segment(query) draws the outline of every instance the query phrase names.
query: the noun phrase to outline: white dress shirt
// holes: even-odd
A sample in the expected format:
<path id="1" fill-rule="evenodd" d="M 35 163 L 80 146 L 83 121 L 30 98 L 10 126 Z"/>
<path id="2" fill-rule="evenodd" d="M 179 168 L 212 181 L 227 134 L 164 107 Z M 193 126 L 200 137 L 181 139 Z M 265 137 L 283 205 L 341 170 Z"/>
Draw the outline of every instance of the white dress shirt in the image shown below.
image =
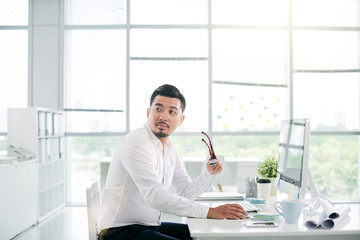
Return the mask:
<path id="1" fill-rule="evenodd" d="M 158 138 L 156 137 L 147 124 L 142 127 L 132 132 L 123 138 L 117 148 L 110 165 L 102 199 L 102 205 L 100 209 L 97 225 L 99 232 L 103 229 L 128 225 L 133 224 L 139 224 L 155 226 L 160 224 L 160 218 L 163 211 L 181 216 L 204 218 L 207 217 L 209 206 L 192 201 L 198 196 L 209 188 L 215 176 L 210 173 L 205 169 L 197 178 L 192 181 L 186 171 L 183 163 L 180 159 L 177 151 L 169 139 L 164 147 Z M 170 190 L 171 186 L 176 192 Z"/>

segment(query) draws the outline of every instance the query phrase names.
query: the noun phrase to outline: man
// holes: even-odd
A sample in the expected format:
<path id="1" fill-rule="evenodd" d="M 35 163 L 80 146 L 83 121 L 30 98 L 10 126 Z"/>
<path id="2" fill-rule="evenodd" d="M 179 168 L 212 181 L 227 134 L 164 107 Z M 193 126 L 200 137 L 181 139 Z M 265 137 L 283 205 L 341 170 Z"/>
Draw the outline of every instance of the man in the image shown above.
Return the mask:
<path id="1" fill-rule="evenodd" d="M 191 239 L 187 225 L 174 223 L 160 223 L 160 218 L 163 211 L 181 216 L 204 218 L 228 219 L 243 219 L 247 214 L 239 204 L 228 204 L 213 208 L 194 201 L 194 199 L 209 188 L 216 174 L 222 172 L 222 165 L 220 161 L 212 167 L 207 162 L 207 169 L 200 174 L 196 179 L 191 180 L 186 171 L 177 151 L 168 138 L 184 121 L 185 99 L 178 89 L 171 85 L 162 85 L 153 92 L 150 101 L 150 106 L 147 110 L 147 124 L 124 137 L 117 148 L 110 166 L 103 194 L 103 201 L 99 215 L 98 226 L 100 233 L 100 239 Z M 174 191 L 170 190 L 172 186 Z"/>

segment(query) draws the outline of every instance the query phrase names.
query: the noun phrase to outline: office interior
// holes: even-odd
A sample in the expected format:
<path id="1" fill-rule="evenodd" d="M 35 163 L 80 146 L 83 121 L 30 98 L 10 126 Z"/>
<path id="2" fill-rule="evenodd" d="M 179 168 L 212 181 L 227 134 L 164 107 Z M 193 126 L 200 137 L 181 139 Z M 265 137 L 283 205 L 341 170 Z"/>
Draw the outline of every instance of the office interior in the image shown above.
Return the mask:
<path id="1" fill-rule="evenodd" d="M 309 118 L 311 127 L 309 167 L 318 191 L 323 196 L 335 203 L 358 203 L 360 199 L 360 105 L 360 0 L 194 0 L 190 1 L 170 0 L 91 0 L 3 0 L 0 4 L 0 155 L 1 187 L 10 197 L 1 203 L 2 212 L 11 201 L 21 214 L 0 221 L 3 230 L 12 229 L 8 236 L 0 235 L 0 239 L 88 239 L 88 233 L 85 189 L 94 181 L 100 181 L 102 189 L 113 152 L 122 137 L 146 123 L 146 111 L 152 91 L 163 83 L 173 84 L 183 92 L 187 101 L 184 124 L 173 134 L 172 138 L 192 178 L 198 174 L 208 156 L 207 147 L 201 142 L 203 130 L 212 138 L 215 152 L 224 158 L 224 172 L 208 191 L 245 191 L 245 177 L 258 177 L 257 166 L 266 156 L 277 156 L 281 119 Z M 25 196 L 34 196 L 36 212 L 29 213 L 29 218 L 35 219 L 34 226 L 18 229 L 12 225 L 27 218 L 24 205 L 18 200 Z M 11 164 L 20 164 L 5 157 L 15 150 L 32 165 L 35 171 L 10 173 Z"/>

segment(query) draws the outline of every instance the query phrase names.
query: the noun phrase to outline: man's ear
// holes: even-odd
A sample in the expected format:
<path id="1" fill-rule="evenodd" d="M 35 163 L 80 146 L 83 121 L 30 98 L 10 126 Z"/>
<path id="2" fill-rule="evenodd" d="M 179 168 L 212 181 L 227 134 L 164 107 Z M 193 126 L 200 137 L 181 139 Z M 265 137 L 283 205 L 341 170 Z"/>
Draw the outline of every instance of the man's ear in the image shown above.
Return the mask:
<path id="1" fill-rule="evenodd" d="M 185 115 L 183 115 L 182 114 L 181 119 L 179 126 L 181 126 L 185 118 Z"/>
<path id="2" fill-rule="evenodd" d="M 147 118 L 149 118 L 150 110 L 150 108 L 147 108 Z"/>

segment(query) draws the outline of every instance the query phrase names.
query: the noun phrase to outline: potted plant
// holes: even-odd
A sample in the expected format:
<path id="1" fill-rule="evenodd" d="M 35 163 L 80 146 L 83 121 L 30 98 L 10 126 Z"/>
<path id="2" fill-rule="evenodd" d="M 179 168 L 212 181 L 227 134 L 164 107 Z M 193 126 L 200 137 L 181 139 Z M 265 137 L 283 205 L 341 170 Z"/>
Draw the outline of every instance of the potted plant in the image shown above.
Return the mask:
<path id="1" fill-rule="evenodd" d="M 277 176 L 278 161 L 274 155 L 269 155 L 265 157 L 264 157 L 262 162 L 259 162 L 257 171 L 260 176 L 267 179 L 270 179 L 272 184 L 271 185 L 271 194 L 269 195 L 273 196 L 276 195 L 277 190 L 275 186 L 274 185 L 275 179 Z"/>

